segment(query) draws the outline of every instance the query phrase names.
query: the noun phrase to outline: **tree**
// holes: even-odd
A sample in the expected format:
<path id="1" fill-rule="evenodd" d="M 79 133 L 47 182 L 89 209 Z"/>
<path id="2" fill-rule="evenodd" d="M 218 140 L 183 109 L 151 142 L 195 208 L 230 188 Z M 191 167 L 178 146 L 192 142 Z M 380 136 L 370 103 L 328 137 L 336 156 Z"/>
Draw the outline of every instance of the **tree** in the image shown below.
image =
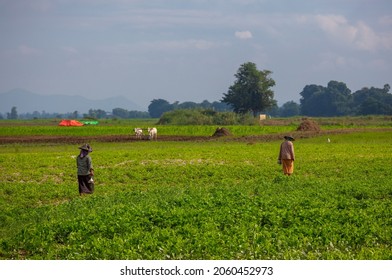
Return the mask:
<path id="1" fill-rule="evenodd" d="M 89 109 L 87 116 L 86 114 L 83 116 L 90 118 L 99 119 L 106 118 L 107 116 L 107 112 L 101 109 Z M 78 112 L 76 111 L 75 111 L 73 115 L 76 113 Z"/>
<path id="2" fill-rule="evenodd" d="M 14 119 L 12 120 L 18 119 L 17 107 L 16 109 L 15 105 L 13 108 L 12 106 L 11 113 L 7 113 L 7 118 L 10 119 Z"/>
<path id="3" fill-rule="evenodd" d="M 346 115 L 351 113 L 351 104 L 352 99 L 351 92 L 347 87 L 345 83 L 341 82 L 334 81 L 330 81 L 327 87 L 316 85 L 309 85 L 305 86 L 303 90 L 300 94 L 302 96 L 300 100 L 301 108 L 301 114 L 309 116 L 319 116 L 323 117 L 336 116 L 341 116 Z"/>
<path id="4" fill-rule="evenodd" d="M 197 103 L 189 101 L 185 102 L 184 102 L 178 105 L 178 109 L 194 109 L 200 106 Z"/>
<path id="5" fill-rule="evenodd" d="M 130 118 L 150 118 L 150 116 L 148 112 L 144 112 L 138 111 L 132 110 L 134 111 L 129 111 L 128 116 Z"/>
<path id="6" fill-rule="evenodd" d="M 330 81 L 327 86 L 326 94 L 328 95 L 330 110 L 329 112 L 330 116 L 339 116 L 350 115 L 352 111 L 352 98 L 351 91 L 344 82 L 340 82 L 334 81 Z"/>
<path id="7" fill-rule="evenodd" d="M 148 111 L 151 117 L 153 118 L 157 118 L 161 117 L 163 113 L 172 110 L 173 106 L 167 101 L 163 99 L 153 99 L 148 107 Z"/>
<path id="8" fill-rule="evenodd" d="M 383 90 L 384 93 L 387 94 L 389 93 L 390 89 L 391 88 L 389 84 L 385 84 Z"/>
<path id="9" fill-rule="evenodd" d="M 119 118 L 127 119 L 128 117 L 128 110 L 121 108 L 116 108 L 112 109 L 112 115 Z"/>
<path id="10" fill-rule="evenodd" d="M 213 105 L 207 100 L 203 100 L 202 103 L 199 104 L 201 108 L 207 109 L 212 108 L 213 108 Z"/>
<path id="11" fill-rule="evenodd" d="M 385 84 L 383 89 L 373 87 L 369 88 L 365 87 L 353 93 L 353 102 L 355 110 L 357 115 L 382 114 L 388 115 L 392 114 L 392 94 L 388 93 L 390 89 L 389 84 Z"/>
<path id="12" fill-rule="evenodd" d="M 289 101 L 289 102 L 284 103 L 280 109 L 279 107 L 279 115 L 282 117 L 287 117 L 296 116 L 300 115 L 300 105 L 293 101 Z"/>
<path id="13" fill-rule="evenodd" d="M 211 105 L 211 107 L 213 110 L 223 112 L 232 111 L 232 107 L 226 103 L 222 102 L 214 101 Z"/>
<path id="14" fill-rule="evenodd" d="M 275 81 L 269 76 L 273 73 L 268 70 L 259 71 L 257 68 L 255 63 L 249 62 L 242 64 L 235 75 L 236 80 L 232 86 L 230 86 L 228 92 L 223 94 L 224 96 L 221 101 L 231 106 L 236 113 L 245 114 L 252 111 L 254 118 L 261 112 L 266 110 L 269 108 L 274 106 L 277 102 L 273 99 L 274 93 L 271 89 L 271 87 L 275 86 Z"/>

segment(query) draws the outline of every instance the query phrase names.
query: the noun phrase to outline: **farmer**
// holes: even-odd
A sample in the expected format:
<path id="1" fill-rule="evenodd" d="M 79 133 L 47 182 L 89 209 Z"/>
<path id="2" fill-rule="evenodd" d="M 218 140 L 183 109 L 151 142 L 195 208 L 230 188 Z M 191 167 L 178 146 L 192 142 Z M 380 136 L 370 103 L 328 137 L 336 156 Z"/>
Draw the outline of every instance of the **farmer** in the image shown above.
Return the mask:
<path id="1" fill-rule="evenodd" d="M 283 172 L 284 174 L 289 176 L 293 173 L 294 169 L 294 162 L 295 158 L 293 141 L 295 141 L 294 137 L 288 136 L 284 136 L 285 141 L 281 143 L 280 148 L 278 160 L 278 164 L 282 164 Z"/>
<path id="2" fill-rule="evenodd" d="M 78 177 L 79 193 L 80 195 L 85 194 L 92 194 L 94 191 L 94 184 L 93 180 L 94 172 L 92 164 L 92 160 L 89 154 L 93 151 L 89 144 L 83 144 L 85 145 L 79 147 L 80 151 L 80 153 L 77 157 L 76 162 L 77 160 L 77 173 Z"/>

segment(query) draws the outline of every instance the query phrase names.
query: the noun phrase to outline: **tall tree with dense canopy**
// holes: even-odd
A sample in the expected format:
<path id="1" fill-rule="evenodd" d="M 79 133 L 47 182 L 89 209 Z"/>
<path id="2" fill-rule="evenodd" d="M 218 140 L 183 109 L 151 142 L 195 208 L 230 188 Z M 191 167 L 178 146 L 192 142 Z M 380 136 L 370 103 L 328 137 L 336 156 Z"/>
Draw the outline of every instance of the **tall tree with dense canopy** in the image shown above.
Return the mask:
<path id="1" fill-rule="evenodd" d="M 231 106 L 236 113 L 245 114 L 252 111 L 254 118 L 258 114 L 276 105 L 276 100 L 274 100 L 274 92 L 270 89 L 275 85 L 275 81 L 269 76 L 273 73 L 268 70 L 258 70 L 255 63 L 248 62 L 243 64 L 242 64 L 235 75 L 236 80 L 232 86 L 230 86 L 228 92 L 223 94 L 224 96 L 221 101 Z"/>
<path id="2" fill-rule="evenodd" d="M 379 88 L 371 87 L 372 88 L 365 87 L 353 93 L 354 106 L 356 109 L 358 115 L 364 115 L 375 114 L 379 115 L 381 114 L 388 115 L 392 115 L 392 94 L 389 92 L 390 88 L 390 84 L 385 84 L 383 89 Z"/>
<path id="3" fill-rule="evenodd" d="M 280 109 L 279 110 L 279 115 L 282 117 L 287 117 L 296 116 L 300 115 L 300 105 L 293 101 L 289 101 L 289 102 L 284 103 Z"/>
<path id="4" fill-rule="evenodd" d="M 173 105 L 172 105 L 167 101 L 163 99 L 153 99 L 148 107 L 148 111 L 151 117 L 154 118 L 159 118 L 165 112 L 169 111 L 173 109 Z"/>
<path id="5" fill-rule="evenodd" d="M 301 114 L 308 116 L 319 116 L 324 117 L 349 115 L 352 111 L 352 97 L 350 89 L 348 89 L 345 83 L 341 82 L 334 81 L 330 81 L 326 87 L 321 86 L 317 85 L 309 85 L 305 86 L 303 90 L 300 94 L 302 96 L 300 100 L 301 108 Z"/>

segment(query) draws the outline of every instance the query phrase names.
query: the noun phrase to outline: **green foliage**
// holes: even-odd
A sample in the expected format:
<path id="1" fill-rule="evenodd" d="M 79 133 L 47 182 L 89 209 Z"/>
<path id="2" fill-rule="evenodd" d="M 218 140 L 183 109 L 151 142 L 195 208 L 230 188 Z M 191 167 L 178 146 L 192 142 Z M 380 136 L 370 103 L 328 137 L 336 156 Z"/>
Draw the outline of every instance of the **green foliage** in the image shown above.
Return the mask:
<path id="1" fill-rule="evenodd" d="M 301 103 L 301 114 L 309 116 L 320 116 L 324 117 L 331 116 L 339 116 L 350 115 L 352 112 L 352 98 L 351 91 L 347 87 L 345 83 L 334 81 L 330 81 L 326 88 L 321 86 L 311 85 L 306 86 L 300 94 L 302 96 L 300 101 Z"/>
<path id="2" fill-rule="evenodd" d="M 334 81 L 330 81 L 326 87 L 315 85 L 307 85 L 300 94 L 301 96 L 301 115 L 326 117 L 337 116 L 360 115 L 392 115 L 392 94 L 388 93 L 391 87 L 387 84 L 382 89 L 371 87 L 370 89 L 366 87 L 351 94 L 351 90 L 347 88 L 345 83 Z"/>
<path id="3" fill-rule="evenodd" d="M 75 156 L 78 152 L 77 146 L 44 144 L 36 145 L 0 145 L 0 259 L 245 259 L 391 259 L 392 229 L 392 180 L 385 156 L 391 153 L 389 128 L 384 131 L 354 132 L 350 134 L 329 134 L 330 144 L 324 136 L 296 140 L 295 145 L 297 158 L 293 177 L 284 177 L 276 160 L 280 141 L 250 143 L 236 141 L 174 142 L 91 143 L 94 149 L 92 156 L 95 169 L 96 189 L 95 195 L 78 197 Z M 247 131 L 238 126 L 230 128 L 238 133 L 253 134 L 253 126 Z"/>
<path id="4" fill-rule="evenodd" d="M 49 122 L 40 120 L 30 121 L 8 121 L 0 122 L 0 136 L 10 137 L 11 136 L 66 136 L 70 137 L 93 136 L 134 135 L 133 128 L 138 127 L 145 128 L 156 126 L 160 135 L 204 136 L 211 136 L 215 131 L 218 125 L 157 125 L 157 119 L 149 119 L 127 120 L 120 119 L 118 120 L 100 120 L 99 125 L 94 126 L 72 127 L 59 127 L 57 121 L 53 122 Z M 261 135 L 273 133 L 277 133 L 295 129 L 301 120 L 285 120 L 277 125 L 266 125 L 262 126 L 258 125 L 225 125 L 234 136 L 257 135 Z M 244 122 L 249 119 L 245 117 L 235 115 L 238 122 Z M 234 113 L 228 113 L 227 117 L 221 117 L 224 121 L 231 122 L 230 116 Z M 250 124 L 255 119 L 251 118 L 249 121 Z M 219 112 L 216 116 L 221 116 Z"/>
<path id="5" fill-rule="evenodd" d="M 153 99 L 148 107 L 148 111 L 151 117 L 156 118 L 162 117 L 161 116 L 162 114 L 171 110 L 172 110 L 172 105 L 167 101 L 163 99 Z"/>
<path id="6" fill-rule="evenodd" d="M 7 118 L 13 120 L 19 119 L 18 118 L 17 108 L 14 106 L 13 108 L 12 106 L 11 113 L 7 113 Z"/>
<path id="7" fill-rule="evenodd" d="M 225 125 L 252 124 L 256 124 L 255 120 L 252 116 L 248 115 L 239 115 L 235 113 L 231 112 L 217 112 L 210 109 L 203 110 L 199 109 L 183 109 L 181 110 L 176 110 L 164 113 L 160 119 L 158 123 L 164 125 L 168 124 L 175 125 Z"/>
<path id="8" fill-rule="evenodd" d="M 226 104 L 221 102 L 215 102 L 217 101 L 211 103 L 206 100 L 200 103 L 191 102 L 189 101 L 181 103 L 177 101 L 171 104 L 167 101 L 163 99 L 154 99 L 149 106 L 148 109 L 150 115 L 155 118 L 160 118 L 164 114 L 171 111 L 178 110 L 207 110 L 220 112 L 227 111 L 231 111 L 231 107 Z"/>
<path id="9" fill-rule="evenodd" d="M 279 108 L 279 116 L 284 117 L 300 116 L 300 108 L 299 104 L 295 103 L 294 101 L 290 101 L 283 104 L 282 107 Z"/>
<path id="10" fill-rule="evenodd" d="M 384 115 L 392 115 L 392 94 L 389 93 L 390 87 L 387 83 L 383 89 L 375 88 L 373 87 L 369 88 L 364 88 L 358 91 L 353 94 L 354 105 L 356 109 L 358 114 L 365 115 L 379 114 Z"/>
<path id="11" fill-rule="evenodd" d="M 134 111 L 129 111 L 125 109 L 119 108 L 114 108 L 112 111 L 112 113 L 113 117 L 117 118 L 126 119 L 136 119 L 151 118 L 149 113 L 148 112 Z M 90 111 L 89 114 L 91 115 Z"/>
<path id="12" fill-rule="evenodd" d="M 274 94 L 271 88 L 275 85 L 275 81 L 269 76 L 273 73 L 268 70 L 259 71 L 254 63 L 249 62 L 242 64 L 235 75 L 236 80 L 232 86 L 230 86 L 228 92 L 224 93 L 224 97 L 222 98 L 222 102 L 229 104 L 236 113 L 244 114 L 252 112 L 254 117 L 258 114 L 265 111 L 274 106 L 276 102 L 273 98 Z"/>

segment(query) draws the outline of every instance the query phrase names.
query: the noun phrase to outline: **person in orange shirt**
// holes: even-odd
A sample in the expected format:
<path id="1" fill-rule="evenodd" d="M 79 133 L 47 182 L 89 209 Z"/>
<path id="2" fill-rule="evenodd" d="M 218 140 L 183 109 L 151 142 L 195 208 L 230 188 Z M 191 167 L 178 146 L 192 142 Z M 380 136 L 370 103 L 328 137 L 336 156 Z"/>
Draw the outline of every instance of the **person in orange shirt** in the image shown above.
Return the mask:
<path id="1" fill-rule="evenodd" d="M 294 169 L 294 163 L 295 157 L 293 141 L 295 141 L 295 139 L 291 136 L 284 136 L 285 141 L 281 143 L 280 148 L 278 160 L 278 164 L 282 164 L 283 172 L 284 174 L 289 176 L 293 173 Z"/>

